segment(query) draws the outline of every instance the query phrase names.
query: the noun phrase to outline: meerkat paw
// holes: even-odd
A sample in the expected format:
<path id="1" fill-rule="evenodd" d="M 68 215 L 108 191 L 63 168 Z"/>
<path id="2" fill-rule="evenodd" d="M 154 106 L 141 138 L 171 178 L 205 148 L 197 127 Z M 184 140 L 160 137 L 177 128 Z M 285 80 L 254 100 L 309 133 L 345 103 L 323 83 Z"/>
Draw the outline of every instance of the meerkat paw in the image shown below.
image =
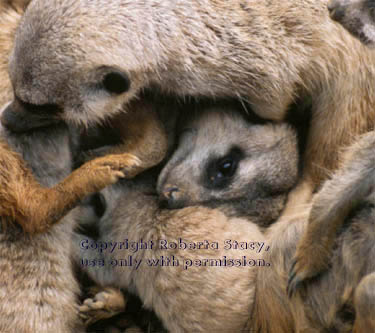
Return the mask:
<path id="1" fill-rule="evenodd" d="M 132 154 L 123 153 L 125 154 L 113 155 L 109 155 L 102 157 L 97 158 L 87 163 L 82 166 L 84 172 L 93 172 L 95 176 L 97 182 L 100 182 L 100 178 L 103 178 L 101 182 L 108 184 L 112 184 L 118 181 L 119 178 L 129 178 L 133 177 L 140 172 L 140 168 L 141 162 L 138 157 Z"/>
<path id="2" fill-rule="evenodd" d="M 325 246 L 321 241 L 315 244 L 311 243 L 307 244 L 302 240 L 297 248 L 296 253 L 292 261 L 292 264 L 289 273 L 287 288 L 288 297 L 292 297 L 303 284 L 306 280 L 311 279 L 319 275 L 323 271 L 327 269 L 329 265 L 330 246 Z"/>
<path id="3" fill-rule="evenodd" d="M 141 160 L 136 156 L 132 154 L 128 153 L 121 154 L 112 154 L 97 158 L 86 164 L 92 164 L 98 166 L 104 167 L 108 167 L 115 172 L 122 172 L 125 178 L 131 178 L 135 176 L 143 170 Z"/>
<path id="4" fill-rule="evenodd" d="M 98 321 L 104 319 L 110 318 L 120 313 L 125 311 L 126 301 L 122 292 L 118 289 L 107 287 L 101 291 L 96 294 L 93 298 L 89 298 L 84 301 L 82 305 L 78 309 L 80 318 L 84 321 L 87 326 Z"/>

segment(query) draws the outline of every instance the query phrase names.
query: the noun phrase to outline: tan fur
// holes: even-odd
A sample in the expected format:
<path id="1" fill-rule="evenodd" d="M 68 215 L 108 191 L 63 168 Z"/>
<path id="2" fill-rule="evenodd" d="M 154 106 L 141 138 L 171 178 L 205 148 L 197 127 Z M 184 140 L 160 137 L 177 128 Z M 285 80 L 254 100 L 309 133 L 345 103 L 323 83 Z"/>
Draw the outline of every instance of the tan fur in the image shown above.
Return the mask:
<path id="1" fill-rule="evenodd" d="M 100 235 L 99 242 L 121 242 L 126 238 L 132 241 L 155 241 L 154 248 L 133 253 L 129 250 L 115 250 L 112 254 L 86 250 L 83 242 L 93 241 L 83 236 L 75 241 L 76 247 L 81 243 L 80 258 L 88 259 L 101 258 L 106 261 L 106 267 L 86 267 L 91 277 L 101 285 L 127 289 L 138 294 L 146 308 L 154 310 L 170 332 L 202 332 L 211 331 L 238 332 L 243 329 L 250 312 L 254 298 L 255 274 L 258 269 L 268 270 L 268 266 L 260 267 L 225 267 L 205 265 L 183 268 L 184 260 L 229 259 L 241 259 L 243 255 L 250 259 L 261 259 L 262 251 L 231 249 L 225 249 L 224 240 L 248 242 L 264 242 L 264 237 L 257 225 L 264 226 L 270 223 L 262 223 L 262 219 L 276 219 L 285 204 L 285 198 L 280 201 L 278 195 L 288 191 L 297 177 L 297 151 L 295 134 L 286 124 L 280 125 L 247 123 L 244 118 L 232 110 L 218 107 L 201 110 L 196 117 L 189 117 L 183 121 L 178 147 L 160 174 L 157 187 L 161 200 L 168 186 L 178 186 L 185 199 L 179 203 L 179 209 L 168 210 L 159 208 L 157 198 L 151 195 L 155 185 L 154 176 L 145 174 L 134 180 L 115 185 L 102 191 L 106 209 L 98 224 Z M 237 169 L 225 185 L 216 190 L 204 181 L 211 181 L 209 170 L 215 170 L 215 160 L 230 160 L 232 146 L 241 151 Z M 114 312 L 111 305 L 113 297 L 104 292 L 99 296 L 85 301 L 80 310 L 87 316 L 101 317 L 104 310 Z M 178 242 L 180 238 L 185 242 L 197 242 L 201 241 L 218 242 L 219 249 L 164 249 L 159 247 L 159 241 Z M 130 267 L 111 267 L 110 260 L 128 258 L 129 254 L 144 263 L 137 269 Z M 162 258 L 161 256 L 179 259 L 179 267 L 165 266 L 148 267 L 146 260 Z M 262 186 L 271 191 L 262 193 Z M 117 294 L 116 300 L 121 300 L 123 295 Z"/>
<path id="2" fill-rule="evenodd" d="M 120 146 L 106 152 L 108 156 L 89 163 L 73 173 L 65 181 L 53 188 L 44 188 L 34 181 L 33 176 L 24 164 L 21 158 L 11 151 L 5 142 L 0 142 L 1 158 L 1 163 L 4 170 L 0 176 L 1 187 L 0 194 L 2 201 L 0 208 L 0 216 L 5 217 L 2 221 L 4 227 L 7 227 L 5 221 L 18 223 L 27 232 L 42 232 L 58 221 L 87 194 L 94 192 L 113 182 L 124 175 L 131 177 L 141 171 L 136 168 L 140 157 L 145 167 L 153 166 L 146 162 L 150 159 L 151 163 L 161 160 L 165 154 L 166 144 L 164 130 L 150 104 L 137 102 L 130 107 L 138 112 L 130 112 L 126 115 L 120 115 L 111 120 L 112 127 L 121 134 L 124 143 Z M 7 5 L 3 4 L 0 8 L 2 31 L 0 35 L 0 52 L 5 55 L 0 66 L 1 73 L 0 88 L 0 105 L 4 104 L 11 99 L 10 84 L 7 73 L 7 56 L 10 52 L 16 28 L 23 11 L 20 3 L 12 2 Z M 130 117 L 134 118 L 135 127 L 128 119 Z M 119 156 L 115 154 L 119 152 L 123 153 Z M 130 153 L 123 154 L 126 150 Z"/>
<path id="3" fill-rule="evenodd" d="M 334 244 L 338 234 L 343 225 L 348 214 L 359 206 L 368 195 L 373 192 L 375 185 L 374 177 L 375 173 L 375 132 L 369 132 L 361 138 L 346 152 L 343 167 L 336 173 L 332 179 L 328 181 L 318 195 L 314 198 L 311 213 L 309 217 L 309 224 L 298 246 L 294 261 L 295 263 L 292 269 L 289 289 L 291 293 L 305 280 L 313 277 L 328 268 L 332 254 Z"/>
<path id="4" fill-rule="evenodd" d="M 374 200 L 374 133 L 368 133 L 347 151 L 343 167 L 323 187 L 314 197 L 311 210 L 306 210 L 303 217 L 297 216 L 288 222 L 272 226 L 268 234 L 271 250 L 264 258 L 273 263 L 272 268 L 266 272 L 260 271 L 257 281 L 257 295 L 261 295 L 257 301 L 253 318 L 257 321 L 256 328 L 263 332 L 351 332 L 354 326 L 354 332 L 369 332 L 375 330 L 374 315 L 375 290 L 374 277 L 375 267 L 374 256 L 375 250 L 374 243 L 375 236 L 373 224 L 375 219 Z M 309 268 L 326 269 L 324 273 L 310 280 Z M 296 249 L 296 260 L 293 272 L 297 272 L 296 276 L 291 275 L 288 280 L 288 273 L 295 259 Z M 300 293 L 292 295 L 297 283 Z M 324 222 L 316 218 L 317 211 Z M 286 292 L 288 286 L 291 298 L 288 298 Z M 316 231 L 312 238 L 310 230 Z"/>
<path id="5" fill-rule="evenodd" d="M 349 212 L 356 208 L 362 201 L 374 189 L 375 166 L 374 152 L 375 142 L 375 132 L 371 131 L 351 147 L 344 156 L 344 165 L 334 177 L 324 188 L 316 198 L 309 219 L 309 225 L 298 246 L 291 270 L 288 289 L 293 294 L 302 282 L 323 272 L 328 267 L 336 237 L 342 227 Z M 364 44 L 371 45 L 375 40 L 375 31 L 370 30 L 375 27 L 375 21 L 373 16 L 375 8 L 375 2 L 370 0 L 331 0 L 328 5 L 331 17 L 341 24 Z M 369 111 L 373 108 L 369 107 Z"/>
<path id="6" fill-rule="evenodd" d="M 8 1 L 2 0 L 0 3 L 0 14 L 1 18 L 0 23 L 0 53 L 2 56 L 0 59 L 0 73 L 3 73 L 1 77 L 0 84 L 0 108 L 6 103 L 10 102 L 13 97 L 12 87 L 7 73 L 9 57 L 13 44 L 16 28 L 20 20 L 23 10 L 19 6 L 13 7 L 19 3 L 16 1 Z"/>
<path id="7" fill-rule="evenodd" d="M 257 297 L 250 327 L 260 332 L 288 333 L 293 332 L 353 332 L 353 326 L 356 332 L 369 332 L 374 330 L 375 326 L 372 320 L 374 316 L 374 296 L 373 291 L 375 287 L 373 276 L 375 267 L 373 261 L 374 245 L 374 234 L 373 230 L 374 210 L 371 206 L 364 207 L 357 215 L 349 220 L 350 225 L 336 241 L 337 248 L 330 261 L 331 267 L 325 274 L 312 281 L 296 295 L 289 299 L 286 293 L 288 278 L 288 273 L 296 246 L 307 227 L 307 219 L 295 219 L 291 224 L 284 224 L 284 230 L 275 234 L 269 241 L 271 250 L 264 258 L 272 263 L 270 270 L 260 271 L 257 280 Z"/>
<path id="8" fill-rule="evenodd" d="M 88 126 L 120 111 L 124 102 L 128 102 L 144 87 L 155 87 L 165 92 L 181 95 L 207 96 L 240 98 L 248 102 L 259 116 L 275 120 L 284 120 L 289 107 L 296 101 L 312 99 L 312 115 L 305 155 L 304 180 L 314 188 L 322 182 L 338 165 L 338 149 L 351 143 L 356 135 L 374 127 L 374 102 L 372 85 L 367 85 L 375 76 L 374 67 L 369 65 L 375 57 L 328 18 L 325 0 L 245 1 L 235 0 L 163 1 L 133 2 L 118 0 L 93 2 L 89 1 L 57 0 L 50 1 L 34 0 L 29 7 L 18 34 L 11 64 L 11 74 L 17 98 L 7 113 L 10 126 L 19 124 L 17 117 L 28 119 L 25 126 L 37 126 L 38 122 L 19 101 L 40 105 L 53 103 L 63 108 L 63 112 L 56 116 L 72 122 Z M 130 79 L 130 88 L 122 94 L 109 94 L 98 88 L 103 79 L 103 74 L 118 71 Z M 39 82 L 35 89 L 28 88 L 37 77 Z M 97 27 L 94 34 L 92 26 Z"/>
<path id="9" fill-rule="evenodd" d="M 79 287 L 73 275 L 70 247 L 72 230 L 76 216 L 74 212 L 67 214 L 85 195 L 95 192 L 125 176 L 131 177 L 142 170 L 138 168 L 139 160 L 134 154 L 121 154 L 120 158 L 112 154 L 89 162 L 70 174 L 72 165 L 72 155 L 70 148 L 68 128 L 56 126 L 27 133 L 12 133 L 0 126 L 0 253 L 0 332 L 63 332 L 82 332 L 83 328 L 77 312 L 77 297 L 79 293 Z M 145 122 L 146 133 L 159 134 L 158 149 L 163 149 L 165 141 L 165 134 L 159 126 L 156 132 L 148 130 L 153 122 Z M 15 27 L 17 19 L 0 33 L 2 40 L 11 43 L 11 33 L 7 36 Z M 0 18 L 12 12 L 13 8 L 7 7 L 5 12 L 0 12 Z M 1 67 L 0 76 L 6 80 L 7 76 L 5 69 Z M 6 58 L 8 48 L 4 47 L 1 51 Z M 8 98 L 5 93 L 1 98 Z M 62 222 L 57 225 L 52 225 L 56 222 Z"/>
<path id="10" fill-rule="evenodd" d="M 375 236 L 373 228 L 374 214 L 374 188 L 370 183 L 371 192 L 358 196 L 358 204 L 344 211 L 346 226 L 335 240 L 335 249 L 330 260 L 325 262 L 331 266 L 325 274 L 305 286 L 298 295 L 289 298 L 287 294 L 288 274 L 297 245 L 307 229 L 311 206 L 306 206 L 291 219 L 279 221 L 267 230 L 265 237 L 258 232 L 252 235 L 253 225 L 248 220 L 244 226 L 237 217 L 234 225 L 228 217 L 221 217 L 217 210 L 208 211 L 202 217 L 203 207 L 194 207 L 171 211 L 158 211 L 153 198 L 143 193 L 149 192 L 150 183 L 144 178 L 105 189 L 102 193 L 107 204 L 107 211 L 100 222 L 100 226 L 104 241 L 138 240 L 142 237 L 143 241 L 164 239 L 176 240 L 180 237 L 190 241 L 202 239 L 213 240 L 234 239 L 238 237 L 263 239 L 270 248 L 258 257 L 270 263 L 269 267 L 253 268 L 243 281 L 243 269 L 221 271 L 217 269 L 211 273 L 209 269 L 198 267 L 181 272 L 181 267 L 134 268 L 124 267 L 107 267 L 87 268 L 100 284 L 125 288 L 138 293 L 147 306 L 154 309 L 167 328 L 172 331 L 217 331 L 221 329 L 230 332 L 242 330 L 246 332 L 278 333 L 309 332 L 368 332 L 375 329 L 373 321 L 374 307 L 374 266 Z M 370 133 L 347 151 L 343 167 L 314 197 L 313 211 L 318 202 L 329 202 L 342 198 L 341 190 L 358 175 L 362 175 L 360 165 L 365 168 L 373 166 L 372 154 L 363 147 L 374 147 Z M 131 254 L 138 259 L 157 258 L 161 255 L 195 259 L 225 256 L 229 252 L 202 250 L 191 251 L 181 250 L 142 250 L 134 254 L 128 250 L 115 250 L 112 254 L 106 253 L 102 258 L 108 259 L 113 258 L 122 259 Z M 86 314 L 93 315 L 100 305 L 95 298 L 85 303 L 80 309 Z M 81 257 L 86 258 L 98 258 L 98 253 L 81 249 Z M 246 293 L 237 298 L 237 293 L 244 287 L 237 284 L 248 282 Z M 320 243 L 316 242 L 310 256 L 319 248 Z M 180 163 L 186 163 L 191 157 L 185 155 Z M 210 296 L 205 292 L 208 286 L 212 288 Z M 118 293 L 116 300 L 122 300 L 122 295 Z M 76 245 L 86 238 L 79 238 Z M 247 317 L 246 329 L 243 321 Z M 173 167 L 169 171 L 173 177 Z M 193 149 L 200 149 L 202 144 Z"/>

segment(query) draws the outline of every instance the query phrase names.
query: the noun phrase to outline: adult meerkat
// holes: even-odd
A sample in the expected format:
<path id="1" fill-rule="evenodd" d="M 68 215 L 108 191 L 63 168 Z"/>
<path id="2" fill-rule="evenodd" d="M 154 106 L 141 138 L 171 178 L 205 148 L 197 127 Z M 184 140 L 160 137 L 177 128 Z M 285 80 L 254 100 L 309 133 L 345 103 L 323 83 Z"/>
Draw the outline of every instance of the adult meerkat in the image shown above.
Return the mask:
<path id="1" fill-rule="evenodd" d="M 345 209 L 340 213 L 344 223 L 334 239 L 334 248 L 325 264 L 330 267 L 318 278 L 301 287 L 299 293 L 289 299 L 285 292 L 289 282 L 289 292 L 293 291 L 294 279 L 288 280 L 288 274 L 296 249 L 304 245 L 305 237 L 311 225 L 307 214 L 303 219 L 296 219 L 288 224 L 274 225 L 270 228 L 269 245 L 271 250 L 265 254 L 264 259 L 275 264 L 265 271 L 259 270 L 257 282 L 257 295 L 261 296 L 257 299 L 253 318 L 257 321 L 256 329 L 262 332 L 368 332 L 375 331 L 375 234 L 374 230 L 375 212 L 375 197 L 373 177 L 373 170 L 375 164 L 375 138 L 372 132 L 365 135 L 347 151 L 344 166 L 323 187 L 315 196 L 312 205 L 312 214 L 323 206 L 337 202 L 337 198 L 343 197 L 343 191 L 348 197 L 353 194 L 345 191 L 352 182 L 365 175 L 367 171 L 371 171 L 366 178 L 370 184 L 366 192 L 353 198 L 358 203 L 354 206 L 349 203 L 349 209 Z M 310 256 L 315 256 L 320 246 L 318 241 L 311 248 Z M 326 230 L 320 230 L 321 239 L 326 238 L 325 233 L 330 231 L 330 226 Z M 332 210 L 336 209 L 334 204 Z"/>
<path id="2" fill-rule="evenodd" d="M 315 201 L 309 220 L 309 225 L 297 248 L 290 274 L 289 287 L 290 294 L 294 293 L 303 282 L 317 275 L 323 271 L 330 265 L 333 248 L 337 236 L 345 221 L 347 214 L 354 209 L 373 191 L 375 175 L 375 162 L 370 155 L 374 155 L 375 132 L 371 131 L 366 140 L 359 141 L 356 155 L 358 159 L 357 163 L 353 162 L 349 170 L 345 165 L 340 171 L 344 173 L 342 177 L 345 181 L 336 177 L 336 183 L 329 183 L 337 189 L 332 196 L 328 184 Z M 373 15 L 375 7 L 375 1 L 367 0 L 331 0 L 328 4 L 328 8 L 331 18 L 338 22 L 365 45 L 373 46 L 375 42 L 375 19 Z M 367 83 L 371 86 L 371 80 Z"/>
<path id="3" fill-rule="evenodd" d="M 105 158 L 90 162 L 81 169 L 76 171 L 62 182 L 51 188 L 42 187 L 34 178 L 26 163 L 8 144 L 6 138 L 0 138 L 0 163 L 1 167 L 0 178 L 0 211 L 1 223 L 4 228 L 10 223 L 16 223 L 22 226 L 23 230 L 30 233 L 47 231 L 51 225 L 57 222 L 86 195 L 94 192 L 114 182 L 126 173 L 129 178 L 142 170 L 137 167 L 141 158 L 143 167 L 150 167 L 152 163 L 163 157 L 166 147 L 166 139 L 164 131 L 151 104 L 134 102 L 134 108 L 137 112 L 121 115 L 122 120 L 118 122 L 118 117 L 113 117 L 111 124 L 114 133 L 118 132 L 124 142 L 121 151 L 129 150 L 122 160 Z M 28 1 L 9 1 L 0 4 L 0 52 L 2 56 L 0 60 L 0 106 L 10 101 L 12 92 L 7 72 L 7 61 L 13 41 L 16 28 L 22 16 L 23 6 L 27 5 Z M 136 122 L 138 126 L 132 126 L 131 122 L 122 117 L 130 117 Z M 114 153 L 117 148 L 113 148 Z"/>
<path id="4" fill-rule="evenodd" d="M 303 184 L 308 184 L 309 193 L 324 180 L 329 172 L 338 166 L 338 148 L 352 142 L 356 134 L 365 132 L 374 125 L 374 90 L 367 82 L 375 77 L 375 69 L 370 64 L 375 56 L 330 21 L 326 10 L 327 0 L 244 1 L 240 0 L 153 1 L 101 0 L 97 1 L 51 0 L 34 0 L 28 8 L 18 31 L 10 65 L 10 74 L 16 98 L 6 111 L 3 120 L 13 129 L 23 131 L 57 118 L 87 126 L 100 121 L 116 113 L 145 87 L 150 87 L 181 96 L 204 96 L 237 98 L 247 102 L 259 116 L 277 121 L 287 120 L 310 119 L 304 162 Z M 298 111 L 299 101 L 312 100 L 311 109 Z M 53 107 L 44 112 L 46 105 Z"/>
<path id="5" fill-rule="evenodd" d="M 120 183 L 101 192 L 105 209 L 98 225 L 100 237 L 95 241 L 85 237 L 77 239 L 76 246 L 81 245 L 79 258 L 86 260 L 105 260 L 105 267 L 84 267 L 92 278 L 102 286 L 124 288 L 138 294 L 146 307 L 154 310 L 168 330 L 173 332 L 240 331 L 245 326 L 254 297 L 254 282 L 257 259 L 261 258 L 264 238 L 260 228 L 268 225 L 280 215 L 285 204 L 287 192 L 292 188 L 297 178 L 298 155 L 295 131 L 285 124 L 250 124 L 238 113 L 220 108 L 204 110 L 184 122 L 177 149 L 159 176 L 157 188 L 162 205 L 172 209 L 161 209 L 155 194 L 155 177 L 151 174 L 142 175 L 137 179 Z M 80 310 L 89 314 L 106 311 L 104 300 L 116 305 L 120 304 L 111 293 L 106 292 L 92 300 L 86 301 Z M 97 244 L 119 244 L 126 239 L 130 242 L 154 243 L 153 247 L 136 251 L 126 247 L 118 248 L 111 253 L 89 250 Z M 202 242 L 201 248 L 186 249 L 164 245 L 178 242 Z M 109 262 L 119 262 L 131 255 L 138 268 L 113 265 Z M 173 258 L 169 265 L 148 267 L 147 262 L 160 259 Z M 255 259 L 250 265 L 233 264 L 233 260 L 242 258 Z M 255 249 L 239 250 L 238 242 L 252 243 Z M 217 242 L 217 247 L 203 245 Z M 228 260 L 226 265 L 217 263 L 221 260 Z"/>

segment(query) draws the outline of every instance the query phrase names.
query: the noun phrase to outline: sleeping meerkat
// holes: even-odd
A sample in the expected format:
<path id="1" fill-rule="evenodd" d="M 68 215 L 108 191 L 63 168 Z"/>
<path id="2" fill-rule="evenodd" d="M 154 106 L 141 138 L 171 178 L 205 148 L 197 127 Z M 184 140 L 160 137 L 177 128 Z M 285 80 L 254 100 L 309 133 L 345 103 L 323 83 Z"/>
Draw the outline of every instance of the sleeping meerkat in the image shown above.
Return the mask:
<path id="1" fill-rule="evenodd" d="M 285 204 L 286 194 L 296 182 L 298 158 L 295 132 L 286 124 L 250 124 L 237 112 L 220 108 L 204 110 L 184 123 L 176 150 L 160 175 L 157 187 L 160 199 L 169 209 L 160 208 L 155 191 L 156 181 L 154 173 L 147 173 L 105 189 L 101 193 L 105 209 L 98 223 L 100 237 L 95 240 L 79 236 L 75 242 L 76 247 L 80 246 L 79 258 L 90 265 L 83 267 L 100 286 L 124 288 L 139 295 L 146 308 L 154 310 L 168 330 L 172 332 L 192 331 L 196 332 L 213 331 L 237 332 L 243 328 L 248 318 L 254 295 L 254 280 L 258 264 L 263 265 L 261 248 L 265 238 L 260 230 L 278 218 Z M 118 305 L 118 300 L 110 291 L 85 302 L 81 309 L 85 314 L 95 315 L 99 312 L 106 312 L 106 302 Z M 122 245 L 111 253 L 90 250 L 98 244 Z M 149 247 L 135 251 L 126 246 L 126 242 L 141 242 Z M 164 265 L 149 266 L 150 262 L 164 259 Z M 240 243 L 249 245 L 249 250 L 239 250 Z M 91 266 L 92 262 L 106 262 L 103 266 Z M 199 248 L 187 248 L 190 243 L 196 244 Z M 125 262 L 131 258 L 134 266 L 130 267 L 129 261 Z M 240 260 L 248 260 L 246 266 Z"/>
<path id="2" fill-rule="evenodd" d="M 338 149 L 352 142 L 356 134 L 365 132 L 374 125 L 374 88 L 367 83 L 375 77 L 375 69 L 370 64 L 375 56 L 346 34 L 329 19 L 326 8 L 327 0 L 248 1 L 236 0 L 162 1 L 90 0 L 34 0 L 28 8 L 18 31 L 10 64 L 10 73 L 16 98 L 6 111 L 5 120 L 12 129 L 23 131 L 57 118 L 87 126 L 98 122 L 124 109 L 124 105 L 145 88 L 150 87 L 180 96 L 198 96 L 238 98 L 247 102 L 260 117 L 279 121 L 288 119 L 298 123 L 301 117 L 308 129 L 302 181 L 309 195 L 338 166 Z M 298 109 L 299 101 L 311 100 L 311 107 L 302 110 Z M 294 199 L 298 202 L 304 196 L 295 194 Z M 46 105 L 56 106 L 43 113 Z M 353 99 L 362 101 L 353 104 Z"/>

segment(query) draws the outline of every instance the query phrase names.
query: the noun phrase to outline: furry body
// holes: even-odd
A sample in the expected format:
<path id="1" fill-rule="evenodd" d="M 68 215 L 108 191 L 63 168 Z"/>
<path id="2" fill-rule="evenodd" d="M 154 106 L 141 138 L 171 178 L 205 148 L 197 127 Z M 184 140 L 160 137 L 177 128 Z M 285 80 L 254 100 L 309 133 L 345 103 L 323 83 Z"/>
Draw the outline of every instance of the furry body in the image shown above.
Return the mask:
<path id="1" fill-rule="evenodd" d="M 179 95 L 239 98 L 247 102 L 260 117 L 276 120 L 297 119 L 300 113 L 287 114 L 292 104 L 308 99 L 312 101 L 310 118 L 306 113 L 303 119 L 311 119 L 304 158 L 304 180 L 310 183 L 310 191 L 327 177 L 328 172 L 338 167 L 338 149 L 351 143 L 356 135 L 374 127 L 373 88 L 367 84 L 375 77 L 375 71 L 369 64 L 375 57 L 328 19 L 325 0 L 271 1 L 216 1 L 210 0 L 188 1 L 137 1 L 115 0 L 89 1 L 57 0 L 51 1 L 35 0 L 28 8 L 17 35 L 11 62 L 10 71 L 16 99 L 5 114 L 9 125 L 24 130 L 56 117 L 86 126 L 96 123 L 122 110 L 122 106 L 146 87 L 152 87 L 168 93 Z M 34 119 L 30 106 L 55 105 L 60 111 L 43 115 L 44 119 Z M 140 17 L 149 17 L 146 22 Z M 108 25 L 108 15 L 112 21 Z M 91 26 L 97 27 L 94 33 Z"/>

